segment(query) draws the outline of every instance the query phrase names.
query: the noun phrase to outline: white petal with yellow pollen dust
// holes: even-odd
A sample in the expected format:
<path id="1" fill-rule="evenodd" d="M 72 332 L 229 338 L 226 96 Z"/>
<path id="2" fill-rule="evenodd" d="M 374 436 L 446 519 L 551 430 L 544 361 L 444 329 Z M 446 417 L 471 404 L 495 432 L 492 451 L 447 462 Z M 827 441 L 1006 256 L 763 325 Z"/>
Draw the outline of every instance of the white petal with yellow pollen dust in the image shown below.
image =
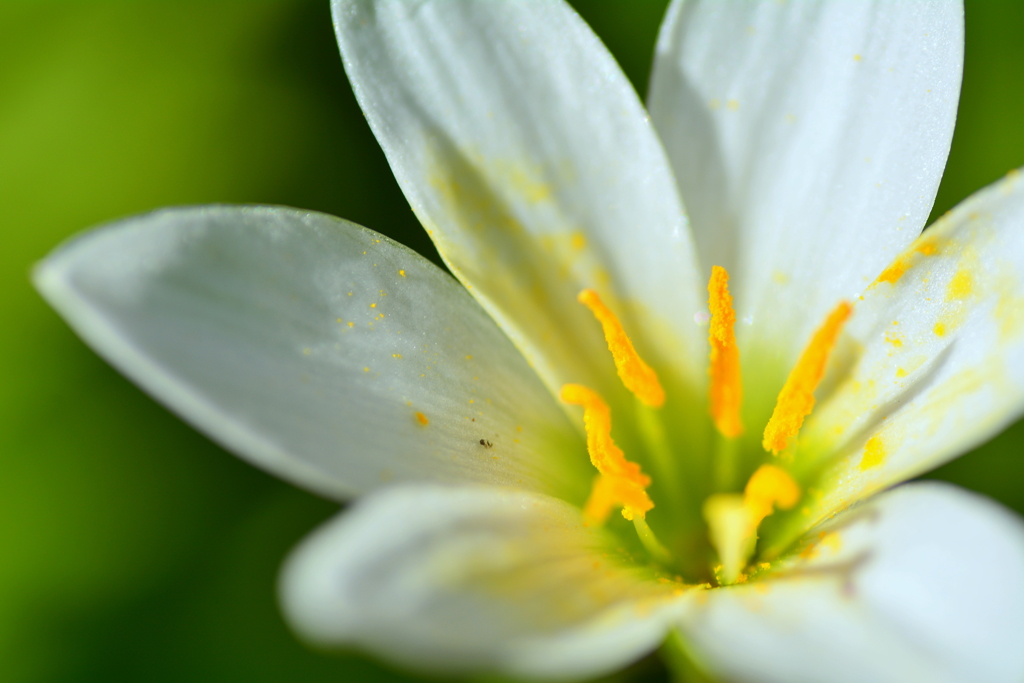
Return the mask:
<path id="1" fill-rule="evenodd" d="M 809 335 L 838 301 L 857 295 L 920 232 L 930 212 L 946 160 L 955 122 L 963 60 L 963 10 L 961 1 L 903 0 L 883 2 L 721 2 L 717 0 L 675 0 L 659 35 L 649 97 L 650 114 L 666 146 L 690 218 L 706 278 L 713 263 L 726 267 L 734 278 L 740 350 L 750 363 L 753 343 L 777 362 L 776 374 L 791 366 Z M 779 373 L 765 387 L 753 386 L 750 398 L 763 408 L 785 376 Z"/>
<path id="2" fill-rule="evenodd" d="M 116 223 L 65 244 L 38 266 L 33 277 L 40 291 L 90 345 L 144 389 L 227 448 L 286 479 L 336 499 L 363 492 L 393 481 L 482 482 L 553 492 L 582 502 L 590 475 L 584 443 L 509 340 L 458 283 L 417 254 L 372 231 L 330 216 L 283 207 L 213 207 L 164 210 Z"/>
<path id="3" fill-rule="evenodd" d="M 698 401 L 706 379 L 703 364 L 705 342 L 693 316 L 703 309 L 690 234 L 665 154 L 633 89 L 605 47 L 573 10 L 559 0 L 525 2 L 367 1 L 334 0 L 334 18 L 345 67 L 359 101 L 407 197 L 451 269 L 504 328 L 554 393 L 566 382 L 579 382 L 597 391 L 616 407 L 629 398 L 615 376 L 591 315 L 575 301 L 581 289 L 595 289 L 623 321 L 640 353 L 672 383 L 681 378 Z M 679 401 L 681 387 L 665 387 Z"/>
<path id="4" fill-rule="evenodd" d="M 326 646 L 359 645 L 394 661 L 445 672 L 495 671 L 507 675 L 565 679 L 597 674 L 626 664 L 659 645 L 674 614 L 697 589 L 651 580 L 649 570 L 628 568 L 629 560 L 620 556 L 613 541 L 594 528 L 585 526 L 578 509 L 550 497 L 519 491 L 481 487 L 452 488 L 420 485 L 393 488 L 368 497 L 314 533 L 292 553 L 281 579 L 282 606 L 295 628 L 313 642 Z"/>
<path id="5" fill-rule="evenodd" d="M 1002 430 L 1024 411 L 1024 218 L 1024 178 L 1016 171 L 970 198 L 941 219 L 887 267 L 857 302 L 847 332 L 845 356 L 834 370 L 833 389 L 809 419 L 795 454 L 798 465 L 825 467 L 819 494 L 813 497 L 805 521 L 810 524 L 867 495 L 931 469 L 971 449 Z"/>

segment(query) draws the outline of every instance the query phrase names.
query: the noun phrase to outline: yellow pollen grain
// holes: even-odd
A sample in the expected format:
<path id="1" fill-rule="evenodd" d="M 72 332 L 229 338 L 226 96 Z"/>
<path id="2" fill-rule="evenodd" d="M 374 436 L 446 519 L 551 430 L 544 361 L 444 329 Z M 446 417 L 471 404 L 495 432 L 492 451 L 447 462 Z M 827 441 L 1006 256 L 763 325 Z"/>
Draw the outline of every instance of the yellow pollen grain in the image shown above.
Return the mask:
<path id="1" fill-rule="evenodd" d="M 892 262 L 876 279 L 875 284 L 883 282 L 894 284 L 899 281 L 911 265 L 905 256 L 901 256 Z"/>
<path id="2" fill-rule="evenodd" d="M 577 251 L 582 250 L 586 245 L 586 239 L 583 233 L 578 231 L 572 233 L 570 241 L 572 248 Z"/>
<path id="3" fill-rule="evenodd" d="M 915 247 L 915 251 L 925 256 L 934 256 L 938 251 L 938 245 L 934 239 L 923 239 Z"/>
<path id="4" fill-rule="evenodd" d="M 626 459 L 624 453 L 614 442 L 611 435 L 611 412 L 609 407 L 597 392 L 579 384 L 565 384 L 560 391 L 560 399 L 567 404 L 583 407 L 588 452 L 592 463 L 599 473 L 584 509 L 585 517 L 595 523 L 604 523 L 614 506 L 622 506 L 622 514 L 627 519 L 642 518 L 654 505 L 644 489 L 651 483 L 650 477 L 642 473 L 639 465 Z"/>
<path id="5" fill-rule="evenodd" d="M 370 306 L 370 308 L 376 308 L 377 304 L 375 303 L 371 303 Z"/>
<path id="6" fill-rule="evenodd" d="M 728 289 L 728 272 L 720 266 L 714 266 L 708 287 L 711 316 L 709 328 L 710 356 L 709 370 L 710 378 L 709 401 L 711 414 L 716 427 L 723 436 L 734 439 L 743 433 L 740 411 L 742 400 L 742 387 L 739 354 L 734 331 L 736 318 L 731 296 Z"/>
<path id="7" fill-rule="evenodd" d="M 952 301 L 965 299 L 972 293 L 973 287 L 973 281 L 970 272 L 960 267 L 954 275 L 947 286 L 946 295 L 946 301 Z"/>
<path id="8" fill-rule="evenodd" d="M 601 324 L 608 347 L 612 355 L 619 376 L 624 385 L 644 404 L 656 408 L 664 405 L 665 393 L 654 370 L 639 356 L 617 317 L 603 302 L 597 293 L 591 289 L 583 289 L 576 298 L 589 309 Z"/>
<path id="9" fill-rule="evenodd" d="M 406 277 L 406 273 L 404 269 L 400 270 L 398 272 L 401 277 Z"/>
<path id="10" fill-rule="evenodd" d="M 355 323 L 351 321 L 347 323 L 347 326 L 351 328 L 354 327 Z"/>
<path id="11" fill-rule="evenodd" d="M 427 426 L 429 424 L 429 420 L 425 414 L 421 412 L 417 411 L 415 414 L 415 418 L 418 423 L 423 426 Z"/>
<path id="12" fill-rule="evenodd" d="M 814 407 L 814 391 L 823 377 L 827 361 L 845 323 L 852 313 L 852 304 L 843 300 L 830 314 L 816 332 L 796 363 L 780 393 L 773 413 L 765 429 L 762 444 L 764 449 L 776 455 L 787 447 L 800 430 L 804 420 Z"/>
<path id="13" fill-rule="evenodd" d="M 940 244 L 938 238 L 929 237 L 920 239 L 905 253 L 899 256 L 877 277 L 872 286 L 885 282 L 895 285 L 913 265 L 913 252 L 926 256 L 932 256 L 938 253 Z"/>
<path id="14" fill-rule="evenodd" d="M 937 322 L 934 327 L 933 331 L 935 335 L 940 337 L 945 336 L 946 332 L 946 328 L 945 324 L 941 322 Z"/>
<path id="15" fill-rule="evenodd" d="M 864 471 L 877 466 L 883 462 L 886 454 L 883 442 L 877 435 L 869 439 L 865 445 L 864 453 L 859 465 L 860 470 Z"/>

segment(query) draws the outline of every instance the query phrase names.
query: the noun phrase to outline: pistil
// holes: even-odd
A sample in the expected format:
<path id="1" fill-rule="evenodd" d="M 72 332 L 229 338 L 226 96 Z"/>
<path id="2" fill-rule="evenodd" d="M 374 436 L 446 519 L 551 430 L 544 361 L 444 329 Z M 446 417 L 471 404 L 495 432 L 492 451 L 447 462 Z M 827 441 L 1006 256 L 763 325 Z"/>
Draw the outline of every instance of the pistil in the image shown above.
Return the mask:
<path id="1" fill-rule="evenodd" d="M 801 493 L 799 486 L 786 471 L 773 465 L 766 464 L 757 469 L 748 481 L 743 494 L 714 494 L 705 501 L 703 512 L 709 528 L 710 540 L 718 553 L 720 564 L 718 575 L 721 584 L 732 584 L 743 579 L 742 571 L 753 554 L 757 539 L 757 530 L 764 518 L 773 513 L 776 507 L 783 510 L 793 508 L 799 501 Z"/>

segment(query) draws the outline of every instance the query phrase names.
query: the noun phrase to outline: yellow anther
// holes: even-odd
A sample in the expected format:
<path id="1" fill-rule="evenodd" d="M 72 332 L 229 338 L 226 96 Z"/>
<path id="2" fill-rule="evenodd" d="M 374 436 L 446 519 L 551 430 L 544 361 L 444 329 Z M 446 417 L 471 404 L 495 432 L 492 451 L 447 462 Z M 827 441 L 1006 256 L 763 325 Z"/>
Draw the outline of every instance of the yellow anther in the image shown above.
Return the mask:
<path id="1" fill-rule="evenodd" d="M 663 406 L 665 393 L 654 370 L 639 356 L 617 317 L 603 302 L 597 293 L 591 289 L 584 289 L 578 295 L 577 300 L 586 305 L 601 324 L 608 347 L 613 357 L 618 374 L 624 385 L 644 404 L 655 408 Z"/>
<path id="2" fill-rule="evenodd" d="M 642 518 L 654 506 L 645 489 L 651 482 L 650 478 L 642 472 L 639 465 L 627 460 L 623 452 L 614 442 L 611 436 L 611 410 L 597 393 L 583 385 L 565 384 L 560 391 L 560 397 L 563 402 L 584 407 L 584 422 L 587 438 L 587 446 L 591 461 L 600 474 L 596 480 L 584 510 L 586 517 L 596 523 L 605 522 L 613 507 L 622 505 L 622 514 L 627 519 Z"/>
<path id="3" fill-rule="evenodd" d="M 759 524 L 776 509 L 790 509 L 799 502 L 801 492 L 798 485 L 787 472 L 775 466 L 766 464 L 761 466 L 749 479 L 743 494 L 714 494 L 704 502 L 703 512 L 709 528 L 709 537 L 718 554 L 721 565 L 719 577 L 723 584 L 731 584 L 740 579 L 743 570 L 755 549 Z"/>
<path id="4" fill-rule="evenodd" d="M 816 332 L 796 363 L 778 397 L 774 411 L 765 429 L 762 444 L 764 449 L 776 454 L 785 449 L 800 430 L 806 416 L 810 414 L 815 404 L 814 392 L 823 376 L 828 358 L 846 321 L 852 313 L 852 305 L 844 301 L 835 308 Z"/>
<path id="5" fill-rule="evenodd" d="M 717 429 L 724 437 L 735 438 L 743 433 L 740 411 L 742 400 L 742 385 L 739 356 L 734 330 L 736 317 L 728 287 L 728 273 L 724 268 L 714 265 L 708 287 L 711 316 L 709 336 L 710 349 L 710 391 L 709 400 L 711 414 Z"/>

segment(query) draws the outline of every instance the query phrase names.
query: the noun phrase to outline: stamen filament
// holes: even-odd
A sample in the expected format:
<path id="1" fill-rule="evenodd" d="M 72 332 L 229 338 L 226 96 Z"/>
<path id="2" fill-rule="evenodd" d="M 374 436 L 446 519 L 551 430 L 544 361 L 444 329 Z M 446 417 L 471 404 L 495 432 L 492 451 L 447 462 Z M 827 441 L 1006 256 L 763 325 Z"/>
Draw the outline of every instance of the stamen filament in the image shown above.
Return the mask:
<path id="1" fill-rule="evenodd" d="M 603 302 L 597 293 L 591 289 L 583 289 L 576 298 L 589 309 L 601 324 L 607 345 L 612 355 L 619 376 L 624 385 L 644 404 L 655 408 L 663 406 L 665 393 L 654 370 L 639 356 L 618 318 Z"/>
<path id="2" fill-rule="evenodd" d="M 736 486 L 737 470 L 737 463 L 740 453 L 740 440 L 727 437 L 720 433 L 714 438 L 713 465 L 713 473 L 716 490 L 731 490 Z"/>
<path id="3" fill-rule="evenodd" d="M 588 452 L 592 463 L 600 474 L 595 481 L 590 497 L 584 507 L 584 515 L 593 522 L 600 523 L 605 521 L 615 505 L 622 505 L 622 515 L 629 520 L 641 519 L 654 505 L 644 489 L 651 483 L 651 478 L 642 473 L 639 465 L 626 459 L 624 453 L 614 442 L 611 436 L 611 412 L 609 407 L 595 391 L 579 384 L 565 384 L 559 393 L 562 402 L 583 407 Z"/>
<path id="4" fill-rule="evenodd" d="M 764 432 L 762 444 L 764 449 L 776 455 L 788 446 L 792 438 L 797 435 L 805 419 L 811 412 L 815 404 L 814 391 L 824 375 L 826 364 L 844 324 L 852 313 L 852 305 L 844 300 L 831 313 L 815 333 L 792 370 L 777 399 L 776 406 Z"/>
<path id="5" fill-rule="evenodd" d="M 713 266 L 708 288 L 711 317 L 709 333 L 710 351 L 710 382 L 709 401 L 712 418 L 719 433 L 728 438 L 736 438 L 744 432 L 740 414 L 742 399 L 742 385 L 738 347 L 735 338 L 735 324 L 736 316 L 728 286 L 728 272 L 720 266 Z"/>
<path id="6" fill-rule="evenodd" d="M 661 477 L 676 496 L 681 496 L 681 483 L 679 471 L 679 464 L 670 444 L 663 422 L 663 413 L 637 402 L 635 415 L 637 431 L 650 458 L 651 465 L 655 469 L 654 476 Z"/>
<path id="7" fill-rule="evenodd" d="M 653 559 L 663 564 L 670 564 L 672 559 L 670 553 L 658 540 L 643 517 L 638 516 L 633 519 L 634 526 L 637 532 L 639 539 Z"/>

